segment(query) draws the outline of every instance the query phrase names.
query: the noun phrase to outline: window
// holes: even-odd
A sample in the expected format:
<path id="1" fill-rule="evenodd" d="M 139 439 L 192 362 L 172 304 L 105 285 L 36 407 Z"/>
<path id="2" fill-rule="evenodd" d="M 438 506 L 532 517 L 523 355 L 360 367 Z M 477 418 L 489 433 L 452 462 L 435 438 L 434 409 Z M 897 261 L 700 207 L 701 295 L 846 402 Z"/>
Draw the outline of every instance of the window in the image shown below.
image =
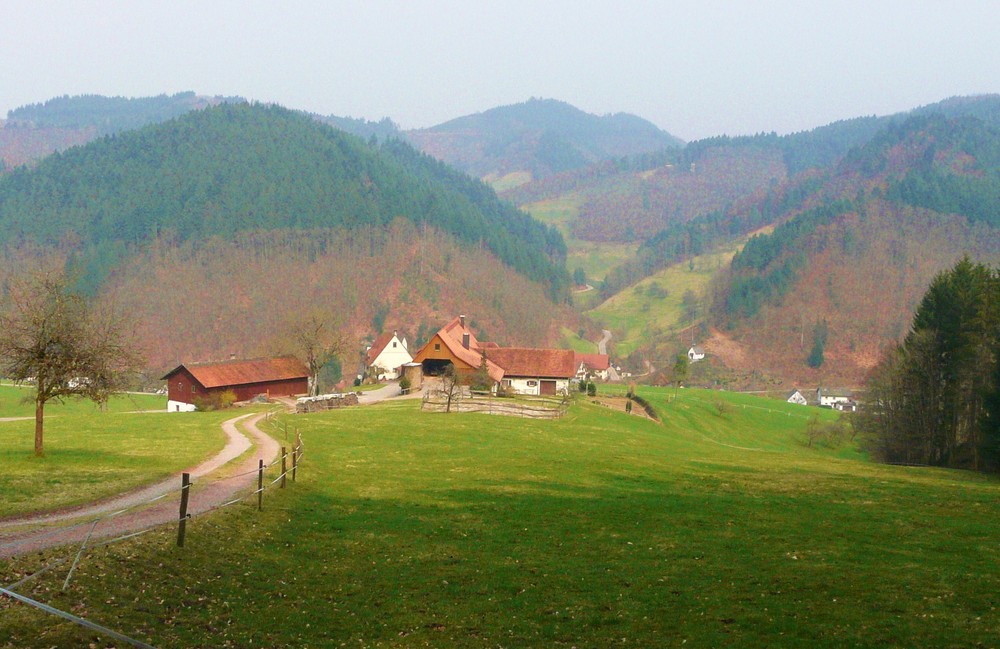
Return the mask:
<path id="1" fill-rule="evenodd" d="M 392 343 L 392 347 L 395 348 L 397 347 L 397 343 L 395 341 Z"/>
<path id="2" fill-rule="evenodd" d="M 440 343 L 435 343 L 434 347 L 435 351 L 440 351 Z"/>
<path id="3" fill-rule="evenodd" d="M 529 387 L 535 387 L 539 384 L 536 380 L 528 380 L 526 384 Z"/>
<path id="4" fill-rule="evenodd" d="M 192 393 L 196 393 L 196 388 L 195 384 L 192 384 L 191 387 L 191 391 Z"/>

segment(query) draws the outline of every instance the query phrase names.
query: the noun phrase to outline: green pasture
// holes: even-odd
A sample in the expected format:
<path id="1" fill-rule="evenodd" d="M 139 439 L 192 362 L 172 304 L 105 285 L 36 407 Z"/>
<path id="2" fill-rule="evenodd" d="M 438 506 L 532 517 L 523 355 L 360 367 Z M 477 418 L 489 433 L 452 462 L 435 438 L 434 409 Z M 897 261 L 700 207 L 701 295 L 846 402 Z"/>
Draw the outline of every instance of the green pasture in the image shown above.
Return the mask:
<path id="1" fill-rule="evenodd" d="M 101 499 L 162 478 L 195 465 L 223 447 L 224 439 L 220 424 L 222 420 L 235 416 L 233 412 L 166 414 L 166 398 L 158 395 L 125 395 L 112 398 L 105 410 L 100 410 L 92 402 L 73 399 L 62 404 L 50 403 L 45 409 L 44 432 L 45 457 L 34 457 L 34 405 L 20 403 L 27 389 L 0 385 L 0 464 L 3 468 L 0 483 L 0 518 L 22 513 L 46 511 Z"/>
<path id="2" fill-rule="evenodd" d="M 420 413 L 418 400 L 285 418 L 302 433 L 306 449 L 295 484 L 267 492 L 262 513 L 250 502 L 189 523 L 186 548 L 175 548 L 173 528 L 92 552 L 83 558 L 67 591 L 59 591 L 66 571 L 55 570 L 23 588 L 24 593 L 162 647 L 837 647 L 994 646 L 1000 634 L 996 592 L 1000 591 L 998 481 L 963 472 L 871 465 L 852 445 L 806 448 L 803 431 L 811 417 L 834 418 L 836 413 L 749 396 L 700 390 L 639 388 L 663 418 L 662 425 L 581 399 L 562 420 L 542 421 L 484 415 Z M 19 604 L 0 602 L 0 647 L 111 646 L 110 641 Z M 4 567 L 10 583 L 67 550 L 9 561 Z"/>
<path id="3" fill-rule="evenodd" d="M 585 313 L 595 321 L 613 331 L 616 356 L 623 357 L 640 347 L 677 333 L 682 329 L 703 320 L 707 305 L 708 286 L 718 271 L 728 265 L 735 251 L 728 250 L 696 257 L 692 260 L 673 265 L 627 288 Z M 696 310 L 691 317 L 685 318 L 684 294 L 689 290 L 696 297 Z"/>
<path id="4" fill-rule="evenodd" d="M 534 217 L 544 223 L 555 226 L 564 236 L 567 246 L 567 268 L 572 274 L 578 267 L 584 270 L 590 283 L 595 285 L 603 280 L 609 271 L 633 257 L 638 249 L 638 243 L 593 242 L 577 239 L 572 234 L 572 226 L 578 215 L 578 210 L 584 199 L 572 193 L 562 197 L 528 204 L 520 206 Z M 598 293 L 574 295 L 574 302 L 585 307 L 590 306 L 590 301 Z"/>
<path id="5" fill-rule="evenodd" d="M 590 341 L 582 338 L 575 332 L 570 329 L 563 327 L 561 330 L 562 335 L 560 348 L 571 349 L 579 353 L 592 354 L 596 354 L 598 351 L 597 341 Z"/>

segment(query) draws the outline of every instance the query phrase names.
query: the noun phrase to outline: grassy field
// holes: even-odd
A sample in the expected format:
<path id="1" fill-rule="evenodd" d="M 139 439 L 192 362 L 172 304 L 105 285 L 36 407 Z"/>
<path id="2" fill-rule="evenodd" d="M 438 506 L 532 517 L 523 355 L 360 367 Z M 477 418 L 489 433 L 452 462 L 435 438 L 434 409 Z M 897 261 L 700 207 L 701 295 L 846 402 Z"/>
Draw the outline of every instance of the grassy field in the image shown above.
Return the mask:
<path id="1" fill-rule="evenodd" d="M 567 268 L 572 272 L 579 268 L 584 270 L 589 282 L 601 282 L 609 271 L 634 256 L 638 248 L 638 243 L 616 243 L 594 242 L 577 239 L 572 235 L 572 225 L 577 217 L 579 206 L 582 199 L 571 194 L 562 198 L 542 201 L 521 206 L 538 220 L 556 227 L 561 231 L 567 243 Z M 590 295 L 582 294 L 573 298 L 577 302 L 583 301 L 584 306 L 589 306 Z"/>
<path id="2" fill-rule="evenodd" d="M 696 257 L 689 262 L 674 265 L 655 274 L 626 289 L 586 312 L 592 319 L 615 333 L 615 351 L 617 356 L 624 357 L 641 345 L 651 343 L 692 324 L 696 324 L 703 316 L 707 291 L 712 277 L 732 259 L 735 249 Z M 685 308 L 683 303 L 684 295 L 688 290 L 695 296 L 697 309 L 693 318 L 684 319 Z"/>
<path id="3" fill-rule="evenodd" d="M 51 403 L 46 407 L 44 433 L 45 457 L 34 457 L 34 405 L 21 403 L 28 389 L 0 385 L 0 418 L 25 417 L 30 419 L 0 422 L 0 466 L 4 467 L 0 487 L 0 518 L 18 513 L 50 510 L 103 498 L 158 479 L 192 466 L 222 448 L 225 439 L 218 424 L 234 413 L 201 413 L 179 416 L 166 413 L 166 397 L 153 395 L 127 395 L 113 398 L 103 412 L 90 401 L 68 400 L 62 404 Z"/>
<path id="4" fill-rule="evenodd" d="M 802 435 L 809 416 L 835 417 L 834 413 L 749 396 L 693 390 L 640 390 L 658 409 L 664 425 L 581 401 L 563 420 L 541 422 L 483 415 L 423 415 L 414 401 L 288 417 L 302 433 L 307 449 L 296 484 L 268 494 L 261 514 L 248 504 L 190 523 L 186 548 L 174 548 L 172 529 L 92 552 L 81 563 L 68 590 L 58 590 L 66 571 L 52 571 L 22 592 L 163 647 L 721 647 L 926 647 L 994 646 L 1000 636 L 997 499 L 1000 483 L 963 472 L 872 465 L 852 447 L 806 448 Z M 0 647 L 111 646 L 108 641 L 24 606 L 0 600 Z M 33 555 L 3 565 L 9 584 L 47 559 Z"/>

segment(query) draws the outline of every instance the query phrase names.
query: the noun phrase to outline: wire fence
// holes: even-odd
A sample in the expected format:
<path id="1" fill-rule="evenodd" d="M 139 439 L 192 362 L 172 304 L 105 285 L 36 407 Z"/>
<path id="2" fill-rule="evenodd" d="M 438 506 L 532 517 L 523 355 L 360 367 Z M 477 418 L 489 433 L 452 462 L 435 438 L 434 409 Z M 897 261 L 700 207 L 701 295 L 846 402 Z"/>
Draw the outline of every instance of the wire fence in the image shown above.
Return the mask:
<path id="1" fill-rule="evenodd" d="M 275 459 L 266 464 L 261 458 L 256 469 L 216 478 L 208 481 L 191 481 L 189 473 L 182 474 L 181 486 L 109 513 L 72 523 L 56 526 L 41 533 L 37 526 L 0 538 L 0 557 L 13 557 L 38 548 L 59 545 L 65 540 L 67 548 L 73 547 L 72 553 L 53 559 L 47 564 L 5 587 L 0 586 L 1 595 L 98 632 L 135 647 L 156 649 L 151 645 L 80 617 L 35 600 L 16 591 L 30 582 L 72 561 L 63 584 L 63 591 L 68 588 L 74 572 L 88 551 L 119 543 L 168 526 L 176 525 L 178 529 L 177 546 L 183 546 L 186 538 L 186 525 L 188 521 L 244 502 L 256 496 L 258 512 L 262 509 L 264 492 L 274 487 L 285 488 L 290 475 L 293 482 L 305 451 L 301 436 L 296 432 L 290 454 L 284 445 Z M 211 490 L 227 483 L 231 484 L 254 473 L 258 476 L 257 488 L 222 502 L 217 502 L 189 511 L 190 497 L 196 486 L 211 498 Z M 129 512 L 137 518 L 118 534 L 108 534 L 101 526 L 108 526 Z M 166 516 L 155 508 L 168 506 L 164 500 L 171 496 L 181 498 L 177 516 Z M 262 419 L 277 433 L 274 411 L 267 411 Z M 281 466 L 277 476 L 265 482 L 265 472 L 275 466 Z M 239 494 L 246 487 L 235 486 L 234 491 Z M 153 519 L 147 524 L 139 525 L 145 518 Z M 284 431 L 287 440 L 287 425 Z"/>

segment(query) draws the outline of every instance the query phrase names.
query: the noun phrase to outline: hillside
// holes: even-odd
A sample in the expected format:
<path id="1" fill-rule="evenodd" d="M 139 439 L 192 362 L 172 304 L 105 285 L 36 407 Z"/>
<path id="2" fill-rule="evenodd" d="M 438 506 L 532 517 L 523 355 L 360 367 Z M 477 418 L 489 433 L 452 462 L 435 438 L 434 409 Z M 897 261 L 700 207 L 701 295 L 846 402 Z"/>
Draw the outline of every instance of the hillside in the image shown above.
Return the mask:
<path id="1" fill-rule="evenodd" d="M 280 329 L 294 314 L 316 308 L 342 324 L 357 341 L 392 326 L 414 335 L 433 330 L 460 311 L 476 319 L 493 339 L 528 345 L 543 345 L 552 338 L 552 318 L 575 319 L 550 301 L 566 296 L 569 279 L 564 266 L 565 246 L 559 234 L 497 199 L 489 187 L 393 139 L 377 146 L 319 123 L 307 116 L 277 107 L 226 104 L 187 114 L 165 123 L 107 137 L 43 160 L 33 169 L 17 169 L 0 180 L 0 245 L 5 259 L 3 276 L 39 257 L 61 257 L 81 272 L 81 288 L 93 293 L 115 292 L 140 321 L 139 332 L 154 369 L 182 360 L 223 358 L 234 352 L 248 355 L 266 352 Z"/>
<path id="2" fill-rule="evenodd" d="M 405 136 L 419 149 L 474 176 L 499 181 L 510 175 L 521 175 L 523 179 L 540 178 L 603 161 L 683 145 L 681 141 L 641 118 L 623 113 L 603 116 L 590 115 L 564 102 L 547 99 L 533 99 L 523 103 L 491 109 L 481 113 L 461 117 L 430 128 L 407 131 Z"/>
<path id="3" fill-rule="evenodd" d="M 192 92 L 183 92 L 174 95 L 138 98 L 108 97 L 93 95 L 57 97 L 41 103 L 27 105 L 9 111 L 0 131 L 0 171 L 35 162 L 52 153 L 83 144 L 99 137 L 169 120 L 191 111 L 226 102 L 244 102 L 239 97 L 199 96 Z"/>
<path id="4" fill-rule="evenodd" d="M 343 227 L 384 226 L 399 217 L 435 228 L 490 251 L 514 269 L 548 286 L 553 298 L 564 294 L 569 280 L 563 265 L 565 247 L 559 234 L 498 200 L 488 187 L 418 153 L 399 141 L 389 141 L 376 150 L 354 137 L 281 107 L 239 104 L 227 104 L 187 114 L 169 122 L 105 138 L 45 159 L 33 170 L 19 169 L 0 179 L 0 246 L 32 241 L 53 245 L 71 239 L 76 241 L 94 279 L 106 276 L 131 245 L 146 244 L 162 234 L 182 242 L 217 235 L 225 237 L 244 231 Z"/>
<path id="5" fill-rule="evenodd" d="M 304 313 L 317 313 L 338 325 L 353 343 L 343 359 L 345 375 L 352 376 L 358 367 L 363 340 L 383 331 L 399 330 L 416 347 L 457 314 L 468 313 L 476 330 L 495 342 L 533 346 L 545 345 L 556 336 L 553 322 L 572 322 L 575 318 L 568 308 L 557 306 L 547 299 L 545 287 L 509 270 L 498 260 L 435 229 L 398 219 L 386 227 L 243 233 L 229 239 L 219 237 L 178 245 L 164 238 L 154 241 L 147 251 L 122 265 L 105 287 L 140 323 L 136 333 L 151 367 L 165 370 L 187 360 L 218 360 L 230 356 L 251 357 L 282 352 L 283 330 Z"/>
<path id="6" fill-rule="evenodd" d="M 856 384 L 876 362 L 884 344 L 903 335 L 916 305 L 933 276 L 964 256 L 995 263 L 1000 255 L 1000 130 L 972 117 L 949 119 L 941 115 L 922 115 L 883 130 L 865 146 L 852 150 L 822 184 L 779 216 L 781 223 L 772 233 L 752 239 L 718 280 L 714 314 L 727 331 L 719 340 L 737 341 L 749 364 L 811 385 L 823 381 Z M 806 362 L 818 344 L 820 353 L 809 367 Z"/>

